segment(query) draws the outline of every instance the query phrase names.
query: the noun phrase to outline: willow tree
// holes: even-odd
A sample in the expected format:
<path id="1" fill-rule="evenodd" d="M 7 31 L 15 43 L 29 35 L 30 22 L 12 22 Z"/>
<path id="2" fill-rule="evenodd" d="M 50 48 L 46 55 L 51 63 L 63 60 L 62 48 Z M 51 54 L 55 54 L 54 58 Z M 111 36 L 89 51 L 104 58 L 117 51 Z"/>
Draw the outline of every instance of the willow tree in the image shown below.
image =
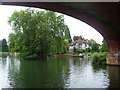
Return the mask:
<path id="1" fill-rule="evenodd" d="M 19 52 L 21 57 L 29 59 L 30 58 L 34 58 L 47 57 L 47 56 L 55 53 L 59 53 L 67 50 L 68 47 L 66 47 L 67 43 L 66 44 L 66 39 L 68 40 L 71 38 L 68 27 L 67 26 L 64 21 L 64 16 L 62 15 L 57 15 L 57 13 L 50 11 L 37 11 L 29 9 L 25 9 L 27 10 L 22 11 L 24 10 L 19 11 L 15 11 L 9 19 L 9 23 L 12 27 L 13 31 L 14 32 L 9 35 L 9 47 L 11 51 L 15 52 Z"/>

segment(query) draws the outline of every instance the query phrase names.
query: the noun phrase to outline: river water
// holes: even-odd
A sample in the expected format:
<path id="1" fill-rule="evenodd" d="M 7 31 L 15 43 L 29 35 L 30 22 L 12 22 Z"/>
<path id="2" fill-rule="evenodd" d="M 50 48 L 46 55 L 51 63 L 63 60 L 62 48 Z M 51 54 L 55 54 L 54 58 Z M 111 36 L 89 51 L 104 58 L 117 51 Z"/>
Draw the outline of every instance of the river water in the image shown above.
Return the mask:
<path id="1" fill-rule="evenodd" d="M 0 89 L 5 88 L 119 88 L 120 82 L 120 77 L 119 79 L 120 73 L 120 67 L 118 66 L 98 66 L 92 65 L 89 58 L 84 58 L 62 57 L 50 57 L 46 60 L 19 60 L 17 57 L 4 55 L 0 56 Z"/>

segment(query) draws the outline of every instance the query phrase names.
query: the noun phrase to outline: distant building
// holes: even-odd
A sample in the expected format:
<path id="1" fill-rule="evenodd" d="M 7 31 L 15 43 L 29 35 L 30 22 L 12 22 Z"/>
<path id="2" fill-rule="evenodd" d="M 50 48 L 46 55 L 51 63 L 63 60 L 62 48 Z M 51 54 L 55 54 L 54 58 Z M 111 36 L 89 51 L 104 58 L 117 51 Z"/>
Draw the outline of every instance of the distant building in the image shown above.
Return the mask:
<path id="1" fill-rule="evenodd" d="M 74 46 L 69 46 L 69 52 L 74 52 Z"/>
<path id="2" fill-rule="evenodd" d="M 77 48 L 85 50 L 85 49 L 89 47 L 88 43 L 87 45 L 87 40 L 79 38 L 77 38 L 79 39 L 69 44 L 69 52 L 73 52 L 74 50 L 74 46 L 77 50 Z"/>

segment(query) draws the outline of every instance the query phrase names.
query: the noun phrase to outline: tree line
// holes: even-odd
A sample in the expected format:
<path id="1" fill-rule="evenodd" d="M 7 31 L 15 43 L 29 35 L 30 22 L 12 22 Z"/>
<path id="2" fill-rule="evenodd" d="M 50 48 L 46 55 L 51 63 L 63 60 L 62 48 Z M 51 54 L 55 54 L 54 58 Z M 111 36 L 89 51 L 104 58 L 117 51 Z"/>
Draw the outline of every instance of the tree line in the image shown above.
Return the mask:
<path id="1" fill-rule="evenodd" d="M 105 42 L 105 38 L 104 40 L 103 38 L 102 45 L 98 44 L 95 40 L 91 39 L 90 40 L 83 38 L 85 37 L 79 36 L 74 36 L 73 39 L 74 42 L 78 40 L 81 40 L 77 42 L 79 46 L 79 48 L 75 48 L 74 46 L 74 51 L 77 52 L 108 52 L 108 46 L 106 40 Z M 84 43 L 86 47 L 86 49 L 82 50 L 84 49 L 80 49 L 80 46 Z M 87 48 L 87 46 L 88 46 L 88 47 Z"/>

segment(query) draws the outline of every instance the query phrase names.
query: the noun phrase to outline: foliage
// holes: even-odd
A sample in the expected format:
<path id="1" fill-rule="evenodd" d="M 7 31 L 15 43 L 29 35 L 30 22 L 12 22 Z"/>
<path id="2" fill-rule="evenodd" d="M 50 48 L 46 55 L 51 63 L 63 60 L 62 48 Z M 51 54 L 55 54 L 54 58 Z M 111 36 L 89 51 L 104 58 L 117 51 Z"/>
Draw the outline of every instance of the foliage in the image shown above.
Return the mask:
<path id="1" fill-rule="evenodd" d="M 80 36 L 74 36 L 73 39 L 75 41 L 79 39 L 81 40 L 85 40 L 83 36 L 82 38 L 81 34 Z"/>
<path id="2" fill-rule="evenodd" d="M 79 39 L 79 36 L 74 36 L 73 39 L 75 41 Z"/>
<path id="3" fill-rule="evenodd" d="M 86 48 L 86 50 L 84 51 L 88 52 L 92 52 L 92 49 L 90 48 Z"/>
<path id="4" fill-rule="evenodd" d="M 102 42 L 102 46 L 101 51 L 104 52 L 108 52 L 108 46 L 106 41 L 104 39 Z"/>
<path id="5" fill-rule="evenodd" d="M 85 50 L 77 48 L 76 48 L 75 52 L 81 53 L 85 52 Z"/>
<path id="6" fill-rule="evenodd" d="M 94 53 L 92 56 L 91 61 L 94 65 L 95 64 L 101 65 L 106 64 L 106 59 L 107 53 Z"/>
<path id="7" fill-rule="evenodd" d="M 8 52 L 8 47 L 6 39 L 2 39 L 4 40 L 0 40 L 0 52 Z"/>
<path id="8" fill-rule="evenodd" d="M 92 52 L 98 52 L 99 50 L 99 46 L 97 42 L 94 40 L 92 39 L 88 41 L 88 45 L 90 46 Z"/>
<path id="9" fill-rule="evenodd" d="M 59 17 L 55 12 L 49 11 L 37 11 L 29 9 L 25 9 L 27 10 L 15 11 L 13 14 L 9 19 L 9 23 L 12 27 L 14 32 L 9 35 L 9 47 L 10 51 L 15 52 L 20 52 L 20 56 L 27 59 L 32 58 L 47 57 L 47 56 L 55 53 L 59 53 L 62 52 L 67 51 L 68 48 L 67 45 L 71 38 L 69 30 L 67 26 L 64 22 L 64 18 L 63 15 L 59 15 Z"/>
<path id="10" fill-rule="evenodd" d="M 93 43 L 92 46 L 92 51 L 94 52 L 98 52 L 99 51 L 99 47 L 97 43 Z"/>
<path id="11" fill-rule="evenodd" d="M 74 46 L 73 48 L 73 52 L 77 52 L 77 50 Z"/>

